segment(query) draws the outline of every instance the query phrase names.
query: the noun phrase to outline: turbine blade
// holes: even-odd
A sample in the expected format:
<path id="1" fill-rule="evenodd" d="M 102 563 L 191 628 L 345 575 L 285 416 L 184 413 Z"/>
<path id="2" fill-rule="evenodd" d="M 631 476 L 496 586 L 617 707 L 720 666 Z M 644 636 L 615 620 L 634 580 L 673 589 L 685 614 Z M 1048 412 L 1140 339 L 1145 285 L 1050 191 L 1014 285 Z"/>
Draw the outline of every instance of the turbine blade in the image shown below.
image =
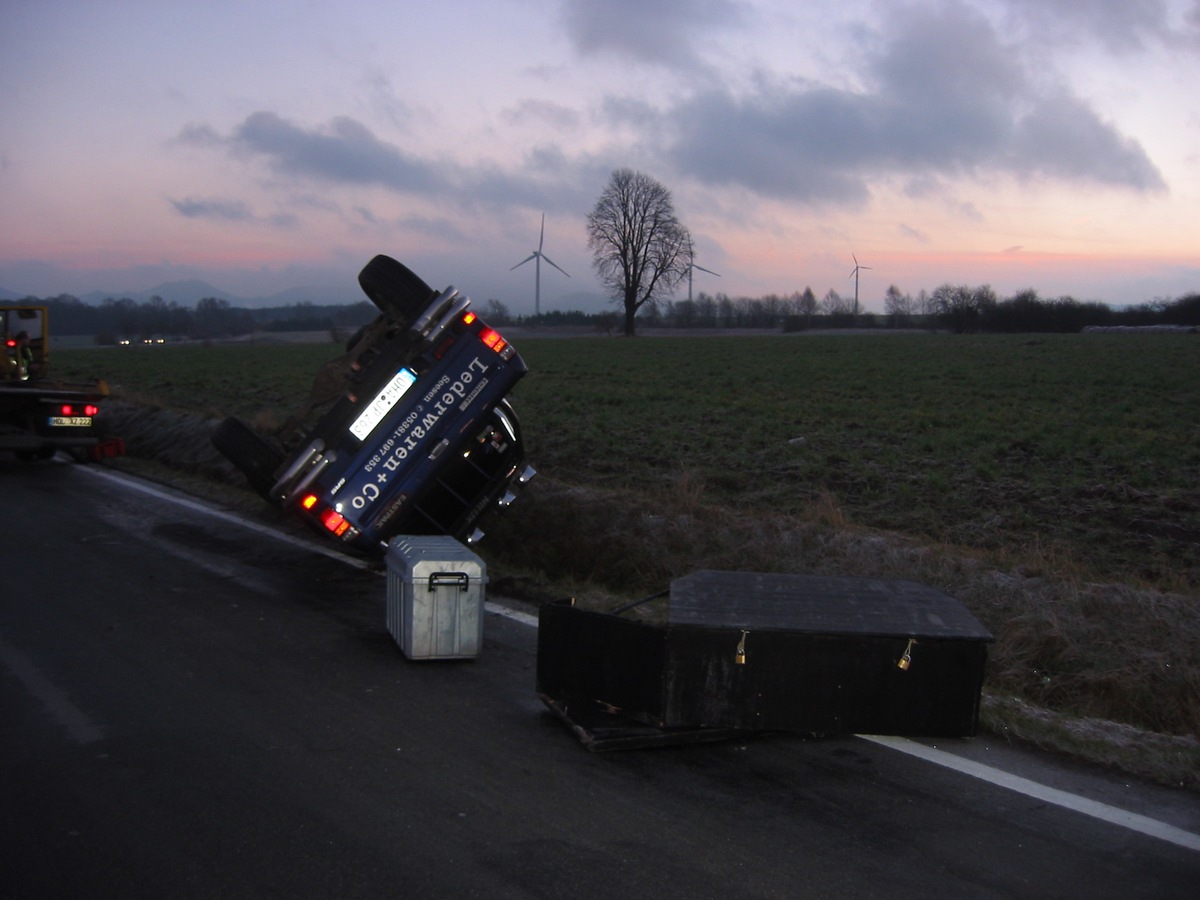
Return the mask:
<path id="1" fill-rule="evenodd" d="M 510 271 L 514 270 L 524 264 L 534 259 L 539 254 L 535 253 L 520 262 L 514 266 L 510 268 Z"/>
<path id="2" fill-rule="evenodd" d="M 718 277 L 722 277 L 717 273 L 701 266 L 694 264 L 691 264 L 691 268 L 711 274 Z"/>
<path id="3" fill-rule="evenodd" d="M 542 250 L 544 243 L 544 235 L 545 215 L 543 211 L 541 223 L 541 227 L 538 250 L 539 252 Z"/>
<path id="4" fill-rule="evenodd" d="M 544 260 L 549 264 L 561 272 L 568 277 L 572 277 L 568 273 L 555 263 L 551 260 L 544 254 L 539 254 L 540 258 Z"/>

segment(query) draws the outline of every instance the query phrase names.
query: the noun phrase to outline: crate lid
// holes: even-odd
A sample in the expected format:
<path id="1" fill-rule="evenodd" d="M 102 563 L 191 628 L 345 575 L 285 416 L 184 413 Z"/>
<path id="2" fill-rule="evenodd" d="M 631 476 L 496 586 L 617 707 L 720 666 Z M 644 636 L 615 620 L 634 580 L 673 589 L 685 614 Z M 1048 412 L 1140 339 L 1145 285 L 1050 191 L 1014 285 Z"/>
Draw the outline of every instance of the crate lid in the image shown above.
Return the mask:
<path id="1" fill-rule="evenodd" d="M 769 573 L 756 573 L 702 570 L 671 581 L 668 618 L 671 624 L 863 635 L 897 635 L 991 641 L 993 636 L 958 600 L 934 588 L 911 581 Z"/>
<path id="2" fill-rule="evenodd" d="M 389 572 L 400 574 L 412 574 L 422 577 L 430 571 L 454 568 L 463 570 L 473 578 L 486 580 L 486 566 L 482 559 L 465 545 L 452 537 L 441 535 L 400 535 L 392 538 L 388 543 L 385 560 Z"/>

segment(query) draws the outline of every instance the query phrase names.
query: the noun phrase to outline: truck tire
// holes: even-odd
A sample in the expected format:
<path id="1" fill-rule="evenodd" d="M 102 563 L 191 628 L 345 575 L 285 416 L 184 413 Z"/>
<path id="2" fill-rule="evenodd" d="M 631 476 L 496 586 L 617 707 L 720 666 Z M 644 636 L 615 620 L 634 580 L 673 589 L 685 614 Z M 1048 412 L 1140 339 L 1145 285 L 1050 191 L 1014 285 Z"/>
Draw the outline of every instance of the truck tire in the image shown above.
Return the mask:
<path id="1" fill-rule="evenodd" d="M 274 473 L 283 462 L 283 454 L 263 438 L 238 419 L 229 417 L 218 424 L 211 434 L 211 440 L 216 449 L 232 462 L 246 477 L 253 489 L 264 498 L 268 499 L 275 479 Z"/>
<path id="2" fill-rule="evenodd" d="M 402 328 L 406 328 L 429 304 L 436 292 L 404 265 L 386 255 L 376 255 L 361 271 L 358 278 L 361 287 L 372 302 Z"/>

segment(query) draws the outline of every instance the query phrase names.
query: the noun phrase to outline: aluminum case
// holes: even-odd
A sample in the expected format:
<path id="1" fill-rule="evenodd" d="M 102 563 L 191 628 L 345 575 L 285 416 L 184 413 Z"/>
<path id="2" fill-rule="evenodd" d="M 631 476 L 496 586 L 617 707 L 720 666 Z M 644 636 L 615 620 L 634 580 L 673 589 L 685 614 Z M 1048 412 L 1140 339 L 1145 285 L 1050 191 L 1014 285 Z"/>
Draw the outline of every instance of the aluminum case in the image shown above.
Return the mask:
<path id="1" fill-rule="evenodd" d="M 476 658 L 482 649 L 485 591 L 487 580 L 486 565 L 479 557 L 458 541 L 448 536 L 414 536 L 400 535 L 389 541 L 385 557 L 387 569 L 387 628 L 406 658 L 416 660 Z"/>

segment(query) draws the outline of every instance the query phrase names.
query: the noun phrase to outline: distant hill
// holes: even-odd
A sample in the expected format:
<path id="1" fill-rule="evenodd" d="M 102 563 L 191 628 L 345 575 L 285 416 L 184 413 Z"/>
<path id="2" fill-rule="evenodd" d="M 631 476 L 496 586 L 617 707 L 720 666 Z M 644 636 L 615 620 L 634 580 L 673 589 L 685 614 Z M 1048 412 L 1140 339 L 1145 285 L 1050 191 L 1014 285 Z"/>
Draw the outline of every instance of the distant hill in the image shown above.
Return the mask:
<path id="1" fill-rule="evenodd" d="M 123 291 L 119 292 L 101 291 L 92 291 L 78 298 L 91 305 L 98 305 L 108 298 L 120 299 L 127 298 L 143 304 L 155 295 L 161 297 L 165 302 L 192 308 L 202 298 L 211 297 L 227 301 L 232 305 L 243 305 L 235 296 L 199 279 L 190 279 L 164 283 L 144 291 Z"/>
<path id="2" fill-rule="evenodd" d="M 91 291 L 77 298 L 89 305 L 98 306 L 108 299 L 129 299 L 141 304 L 156 296 L 160 297 L 167 303 L 186 308 L 194 308 L 200 299 L 213 298 L 225 301 L 234 307 L 252 309 L 288 306 L 304 303 L 322 305 L 354 304 L 365 299 L 357 285 L 353 283 L 348 289 L 332 288 L 294 288 L 266 296 L 238 296 L 199 279 L 190 279 L 163 283 L 152 288 L 139 291 Z M 22 299 L 27 295 L 18 295 L 0 288 L 0 299 Z"/>
<path id="3" fill-rule="evenodd" d="M 153 288 L 137 291 L 95 290 L 77 297 L 89 306 L 98 306 L 108 299 L 129 299 L 141 305 L 157 295 L 169 304 L 189 309 L 194 308 L 199 300 L 206 298 L 220 299 L 237 308 L 256 309 L 293 306 L 305 303 L 316 305 L 352 305 L 367 299 L 355 281 L 343 286 L 308 288 L 298 287 L 263 296 L 238 296 L 201 279 L 189 279 L 161 283 Z M 579 291 L 550 298 L 543 297 L 543 312 L 564 311 L 581 311 L 593 313 L 616 308 L 603 294 L 593 292 Z M 0 303 L 26 299 L 30 295 L 16 293 L 0 287 Z M 486 292 L 471 296 L 481 304 Z M 519 312 L 532 315 L 530 308 Z"/>

